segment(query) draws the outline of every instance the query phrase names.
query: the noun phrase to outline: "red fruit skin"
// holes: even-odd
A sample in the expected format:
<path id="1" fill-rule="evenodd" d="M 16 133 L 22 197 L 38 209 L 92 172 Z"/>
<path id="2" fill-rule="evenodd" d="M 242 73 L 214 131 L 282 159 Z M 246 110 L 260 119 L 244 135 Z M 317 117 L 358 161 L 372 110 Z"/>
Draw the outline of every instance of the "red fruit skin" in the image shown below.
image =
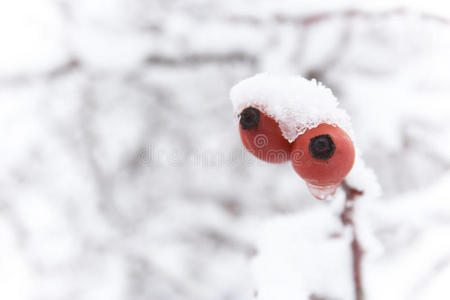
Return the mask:
<path id="1" fill-rule="evenodd" d="M 257 126 L 249 129 L 243 129 L 241 123 L 239 126 L 240 137 L 245 148 L 252 154 L 258 158 L 269 163 L 273 163 L 278 164 L 286 162 L 290 159 L 291 145 L 282 135 L 281 129 L 276 121 L 262 112 L 260 110 L 260 118 Z"/>
<path id="2" fill-rule="evenodd" d="M 294 170 L 306 181 L 310 184 L 316 186 L 330 186 L 339 184 L 343 180 L 353 167 L 355 156 L 355 151 L 353 143 L 347 133 L 338 127 L 327 124 L 320 124 L 318 127 L 307 130 L 305 133 L 297 137 L 292 146 L 291 159 Z M 318 159 L 313 157 L 309 149 L 310 140 L 315 137 L 328 134 L 335 144 L 335 150 L 332 156 L 327 159 Z"/>

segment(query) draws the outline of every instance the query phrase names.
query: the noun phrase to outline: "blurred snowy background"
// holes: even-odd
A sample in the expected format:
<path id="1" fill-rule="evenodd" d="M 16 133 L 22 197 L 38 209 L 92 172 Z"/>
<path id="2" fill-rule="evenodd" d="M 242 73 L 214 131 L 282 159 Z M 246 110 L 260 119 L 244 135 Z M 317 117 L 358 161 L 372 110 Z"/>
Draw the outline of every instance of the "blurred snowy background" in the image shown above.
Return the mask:
<path id="1" fill-rule="evenodd" d="M 338 1 L 264 1 L 66 0 L 1 0 L 0 5 L 0 231 L 0 299 L 17 300 L 237 300 L 252 299 L 254 291 L 249 261 L 257 252 L 255 241 L 263 224 L 274 217 L 307 211 L 320 204 L 310 196 L 303 181 L 287 165 L 275 166 L 257 162 L 241 146 L 228 96 L 229 88 L 241 79 L 263 71 L 290 72 L 317 79 L 331 88 L 352 118 L 357 140 L 366 162 L 377 174 L 384 195 L 372 200 L 373 212 L 366 219 L 379 246 L 367 250 L 366 298 L 371 299 L 448 299 L 450 292 L 450 65 L 450 9 L 444 2 L 432 1 L 410 3 Z"/>

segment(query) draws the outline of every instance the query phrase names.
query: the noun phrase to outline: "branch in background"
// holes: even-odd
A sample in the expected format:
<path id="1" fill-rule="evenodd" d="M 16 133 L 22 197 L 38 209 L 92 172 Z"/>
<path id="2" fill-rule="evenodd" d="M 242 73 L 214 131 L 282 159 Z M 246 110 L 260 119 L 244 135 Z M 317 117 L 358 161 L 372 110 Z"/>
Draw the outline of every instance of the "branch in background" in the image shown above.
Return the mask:
<path id="1" fill-rule="evenodd" d="M 327 21 L 334 18 L 343 18 L 347 19 L 354 18 L 373 19 L 386 18 L 394 16 L 402 16 L 415 14 L 413 12 L 404 7 L 399 7 L 388 10 L 376 12 L 365 11 L 357 9 L 349 9 L 338 11 L 320 13 L 309 15 L 295 16 L 278 14 L 266 19 L 260 19 L 253 16 L 247 16 L 243 15 L 237 16 L 233 16 L 227 17 L 228 21 L 239 23 L 245 23 L 251 25 L 257 26 L 267 22 L 274 22 L 280 24 L 290 24 L 304 26 L 314 25 L 321 22 Z M 417 13 L 418 16 L 426 20 L 430 20 L 441 23 L 446 25 L 450 25 L 450 19 L 429 13 Z"/>
<path id="2" fill-rule="evenodd" d="M 49 79 L 53 79 L 60 76 L 63 76 L 81 67 L 81 63 L 76 57 L 69 59 L 66 63 L 56 67 L 48 72 L 45 77 Z"/>
<path id="3" fill-rule="evenodd" d="M 177 58 L 178 57 L 173 57 L 157 55 L 152 55 L 146 58 L 146 64 L 166 66 L 189 66 L 216 63 L 216 64 L 237 63 L 244 63 L 254 65 L 258 62 L 257 57 L 241 52 L 230 52 L 232 53 L 220 54 L 209 53 L 199 54 L 195 54 L 187 55 Z"/>
<path id="4" fill-rule="evenodd" d="M 50 69 L 46 71 L 35 73 L 20 74 L 9 76 L 0 76 L 0 85 L 20 85 L 27 84 L 36 80 L 53 80 L 62 77 L 80 69 L 82 65 L 78 58 L 72 57 L 65 62 Z"/>

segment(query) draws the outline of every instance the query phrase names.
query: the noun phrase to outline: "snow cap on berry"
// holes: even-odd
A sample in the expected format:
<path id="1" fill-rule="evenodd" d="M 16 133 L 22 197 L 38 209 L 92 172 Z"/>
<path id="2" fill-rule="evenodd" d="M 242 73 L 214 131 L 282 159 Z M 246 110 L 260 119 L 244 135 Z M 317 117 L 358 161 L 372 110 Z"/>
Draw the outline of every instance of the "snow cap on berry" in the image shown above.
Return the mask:
<path id="1" fill-rule="evenodd" d="M 257 108 L 272 118 L 279 124 L 282 134 L 289 142 L 293 142 L 299 135 L 304 133 L 308 129 L 316 127 L 322 123 L 338 126 L 349 134 L 350 137 L 353 137 L 350 119 L 346 112 L 338 107 L 338 101 L 329 88 L 314 79 L 308 80 L 299 76 L 295 76 L 277 75 L 265 73 L 261 73 L 240 82 L 231 89 L 230 96 L 233 105 L 236 118 L 242 110 L 250 106 Z"/>

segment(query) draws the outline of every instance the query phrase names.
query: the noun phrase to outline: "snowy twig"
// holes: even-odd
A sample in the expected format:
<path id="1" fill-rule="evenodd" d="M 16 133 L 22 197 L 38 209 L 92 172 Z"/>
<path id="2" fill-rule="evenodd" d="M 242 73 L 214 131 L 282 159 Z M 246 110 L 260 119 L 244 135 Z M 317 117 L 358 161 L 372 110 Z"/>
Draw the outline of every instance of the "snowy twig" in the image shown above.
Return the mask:
<path id="1" fill-rule="evenodd" d="M 351 229 L 352 235 L 351 249 L 352 251 L 353 273 L 353 279 L 355 291 L 355 300 L 363 300 L 364 296 L 362 282 L 362 276 L 361 265 L 363 254 L 363 250 L 358 239 L 356 227 L 353 216 L 354 216 L 354 205 L 357 198 L 363 194 L 363 192 L 352 187 L 344 180 L 341 184 L 346 196 L 345 204 L 340 216 L 342 224 L 349 227 Z"/>

